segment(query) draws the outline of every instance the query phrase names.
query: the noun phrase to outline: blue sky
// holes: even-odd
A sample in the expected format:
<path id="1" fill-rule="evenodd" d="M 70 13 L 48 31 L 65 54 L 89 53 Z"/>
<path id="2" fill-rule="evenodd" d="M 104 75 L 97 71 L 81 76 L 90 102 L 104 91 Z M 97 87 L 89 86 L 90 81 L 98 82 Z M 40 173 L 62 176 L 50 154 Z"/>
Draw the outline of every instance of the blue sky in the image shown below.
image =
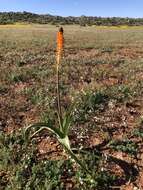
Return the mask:
<path id="1" fill-rule="evenodd" d="M 143 17 L 143 0 L 0 0 L 0 10 L 1 12 L 8 11 L 27 11 L 36 13 L 40 13 L 44 14 L 47 13 L 55 15 L 68 16 L 76 16 L 85 15 L 90 16 L 105 16 L 103 17 L 110 16 L 131 17 Z"/>

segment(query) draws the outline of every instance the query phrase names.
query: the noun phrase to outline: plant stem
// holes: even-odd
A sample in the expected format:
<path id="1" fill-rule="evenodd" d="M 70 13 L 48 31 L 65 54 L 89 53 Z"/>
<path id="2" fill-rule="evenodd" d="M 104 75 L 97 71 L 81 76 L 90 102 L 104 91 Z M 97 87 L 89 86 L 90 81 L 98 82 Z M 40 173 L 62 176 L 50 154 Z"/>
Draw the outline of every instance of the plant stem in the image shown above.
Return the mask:
<path id="1" fill-rule="evenodd" d="M 61 103 L 60 91 L 60 87 L 59 83 L 60 85 L 59 71 L 59 63 L 57 63 L 57 101 L 58 111 L 60 119 L 60 123 L 62 123 L 62 116 Z M 60 60 L 59 61 L 60 63 Z"/>

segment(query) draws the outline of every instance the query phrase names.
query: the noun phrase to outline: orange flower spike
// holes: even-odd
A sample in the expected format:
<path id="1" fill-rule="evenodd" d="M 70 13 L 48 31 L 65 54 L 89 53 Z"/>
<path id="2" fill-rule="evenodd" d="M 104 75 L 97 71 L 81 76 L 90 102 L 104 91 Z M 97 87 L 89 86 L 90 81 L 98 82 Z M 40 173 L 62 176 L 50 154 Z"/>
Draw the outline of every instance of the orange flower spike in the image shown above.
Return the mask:
<path id="1" fill-rule="evenodd" d="M 60 63 L 60 59 L 61 59 L 64 47 L 64 38 L 63 33 L 63 29 L 62 26 L 59 30 L 59 32 L 57 34 L 57 62 L 58 66 Z"/>

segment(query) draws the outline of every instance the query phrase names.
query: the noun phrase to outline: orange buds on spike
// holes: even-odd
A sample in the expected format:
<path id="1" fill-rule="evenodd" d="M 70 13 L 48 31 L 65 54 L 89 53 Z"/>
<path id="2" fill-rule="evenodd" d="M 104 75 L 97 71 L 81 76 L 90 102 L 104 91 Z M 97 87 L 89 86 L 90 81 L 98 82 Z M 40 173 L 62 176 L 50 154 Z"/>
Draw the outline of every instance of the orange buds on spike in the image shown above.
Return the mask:
<path id="1" fill-rule="evenodd" d="M 63 29 L 62 26 L 59 30 L 59 32 L 57 34 L 57 64 L 61 63 L 60 62 L 60 58 L 61 59 L 64 47 L 64 40 L 63 33 Z"/>

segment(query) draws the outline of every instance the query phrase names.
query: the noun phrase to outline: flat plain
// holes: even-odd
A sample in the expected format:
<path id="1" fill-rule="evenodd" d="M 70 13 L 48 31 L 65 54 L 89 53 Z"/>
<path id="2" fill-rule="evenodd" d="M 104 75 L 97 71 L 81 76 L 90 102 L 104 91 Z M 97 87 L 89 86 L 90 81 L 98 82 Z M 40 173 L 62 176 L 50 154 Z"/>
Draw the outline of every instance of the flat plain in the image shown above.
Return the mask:
<path id="1" fill-rule="evenodd" d="M 115 189 L 132 189 L 136 187 L 139 190 L 143 189 L 143 83 L 143 27 L 129 27 L 125 26 L 117 27 L 96 27 L 64 26 L 64 36 L 65 40 L 64 55 L 60 70 L 60 83 L 62 107 L 63 113 L 74 101 L 75 105 L 73 112 L 73 121 L 70 134 L 71 146 L 82 151 L 77 153 L 79 157 L 88 167 L 94 176 L 94 180 L 69 158 L 52 134 L 43 132 L 36 136 L 32 142 L 26 143 L 23 136 L 23 129 L 30 124 L 40 121 L 50 121 L 56 125 L 56 36 L 59 27 L 47 25 L 26 25 L 18 24 L 16 25 L 6 25 L 0 26 L 0 129 L 1 133 L 0 138 L 0 189 L 10 189 L 14 190 L 19 189 L 40 189 L 98 189 L 106 190 Z"/>

